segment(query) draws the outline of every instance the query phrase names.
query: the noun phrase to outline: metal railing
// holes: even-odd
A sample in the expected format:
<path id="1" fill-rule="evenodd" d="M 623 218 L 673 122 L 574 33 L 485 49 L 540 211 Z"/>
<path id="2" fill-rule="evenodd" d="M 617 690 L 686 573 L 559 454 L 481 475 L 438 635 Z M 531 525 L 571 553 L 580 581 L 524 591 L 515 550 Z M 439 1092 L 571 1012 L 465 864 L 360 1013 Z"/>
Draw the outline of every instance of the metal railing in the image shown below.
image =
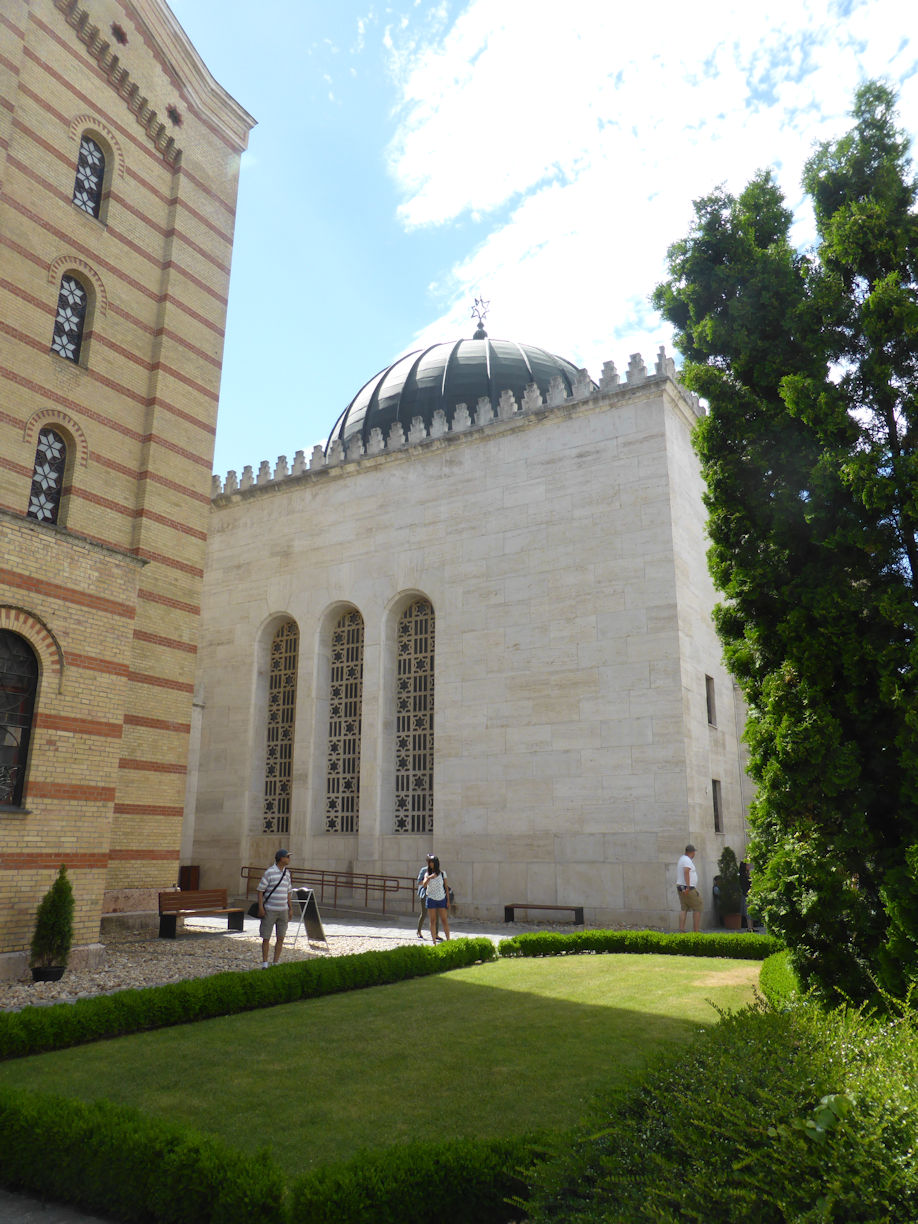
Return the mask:
<path id="1" fill-rule="evenodd" d="M 385 914 L 388 899 L 397 896 L 400 901 L 408 897 L 412 914 L 417 896 L 417 878 L 310 868 L 290 868 L 290 875 L 294 887 L 307 887 L 313 890 L 320 904 L 325 904 L 326 891 L 331 898 L 331 908 L 338 908 L 339 895 L 347 893 L 348 904 L 359 904 L 362 895 L 363 908 L 370 909 L 371 894 L 375 907 L 381 893 L 381 909 Z M 246 898 L 257 891 L 257 885 L 264 873 L 264 869 L 251 866 L 242 866 L 241 875 L 246 881 Z"/>

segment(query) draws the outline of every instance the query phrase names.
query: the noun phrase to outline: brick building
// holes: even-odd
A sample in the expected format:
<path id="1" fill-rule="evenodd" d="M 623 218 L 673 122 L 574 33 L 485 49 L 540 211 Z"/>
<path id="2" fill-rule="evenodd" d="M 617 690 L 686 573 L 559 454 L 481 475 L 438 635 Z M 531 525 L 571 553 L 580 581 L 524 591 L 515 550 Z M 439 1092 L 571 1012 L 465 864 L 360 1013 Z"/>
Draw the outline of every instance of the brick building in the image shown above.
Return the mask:
<path id="1" fill-rule="evenodd" d="M 174 884 L 179 863 L 215 428 L 240 157 L 254 121 L 213 79 L 166 5 L 155 0 L 5 0 L 0 13 L 0 674 L 0 973 L 20 971 L 39 899 L 64 861 L 77 895 L 75 944 L 91 958 L 107 893 Z"/>

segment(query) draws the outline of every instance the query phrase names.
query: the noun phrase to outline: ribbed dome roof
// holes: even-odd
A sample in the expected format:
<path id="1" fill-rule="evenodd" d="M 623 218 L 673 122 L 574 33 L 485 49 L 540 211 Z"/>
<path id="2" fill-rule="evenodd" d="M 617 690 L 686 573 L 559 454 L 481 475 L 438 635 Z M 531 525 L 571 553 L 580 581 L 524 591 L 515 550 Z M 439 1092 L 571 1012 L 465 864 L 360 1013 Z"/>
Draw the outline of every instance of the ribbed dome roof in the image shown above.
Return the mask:
<path id="1" fill-rule="evenodd" d="M 502 392 L 509 388 L 519 401 L 526 387 L 534 381 L 545 398 L 553 376 L 560 376 L 566 395 L 570 396 L 578 367 L 535 346 L 485 338 L 442 343 L 405 355 L 369 380 L 340 415 L 327 441 L 326 450 L 338 439 L 345 443 L 359 433 L 365 446 L 373 429 L 379 427 L 385 440 L 394 421 L 400 422 L 406 435 L 415 417 L 421 417 L 429 432 L 434 413 L 441 408 L 451 429 L 455 407 L 463 402 L 473 415 L 480 397 L 488 397 L 495 412 Z"/>

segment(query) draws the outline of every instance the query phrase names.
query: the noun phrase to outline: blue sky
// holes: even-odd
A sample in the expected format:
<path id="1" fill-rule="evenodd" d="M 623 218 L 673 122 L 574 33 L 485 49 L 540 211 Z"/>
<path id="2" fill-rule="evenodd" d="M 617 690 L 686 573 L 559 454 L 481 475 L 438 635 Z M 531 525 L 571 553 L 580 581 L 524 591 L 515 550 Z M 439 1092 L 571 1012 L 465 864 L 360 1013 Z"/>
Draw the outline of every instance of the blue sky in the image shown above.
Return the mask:
<path id="1" fill-rule="evenodd" d="M 660 343 L 672 348 L 670 331 L 648 306 L 648 295 L 663 274 L 666 247 L 688 229 L 692 201 L 719 183 L 738 190 L 758 168 L 773 165 L 796 217 L 795 240 L 811 240 L 811 219 L 799 188 L 802 167 L 814 144 L 844 132 L 855 87 L 866 77 L 882 77 L 899 90 L 902 125 L 918 138 L 918 16 L 901 0 L 774 0 L 767 6 L 700 0 L 633 5 L 614 0 L 392 0 L 260 0 L 168 0 L 214 77 L 258 120 L 242 164 L 214 471 L 221 473 L 313 448 L 363 383 L 401 353 L 431 342 L 471 335 L 473 298 L 490 300 L 489 334 L 539 345 L 599 374 L 605 359 L 624 369 L 631 353 L 640 351 L 650 366 Z"/>

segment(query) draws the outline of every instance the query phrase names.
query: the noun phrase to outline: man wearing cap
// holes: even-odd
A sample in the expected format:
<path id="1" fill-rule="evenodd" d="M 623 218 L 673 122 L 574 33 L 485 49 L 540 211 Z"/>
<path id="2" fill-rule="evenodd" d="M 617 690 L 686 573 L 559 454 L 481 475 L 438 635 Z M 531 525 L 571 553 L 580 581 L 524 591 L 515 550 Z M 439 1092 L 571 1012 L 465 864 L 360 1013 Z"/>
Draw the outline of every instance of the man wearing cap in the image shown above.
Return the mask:
<path id="1" fill-rule="evenodd" d="M 262 969 L 268 969 L 271 934 L 275 931 L 274 964 L 279 961 L 289 920 L 292 916 L 292 883 L 289 868 L 290 855 L 286 848 L 276 850 L 274 865 L 267 868 L 259 884 L 257 892 L 262 944 Z"/>
<path id="2" fill-rule="evenodd" d="M 677 887 L 680 903 L 679 931 L 685 933 L 687 912 L 691 912 L 693 917 L 693 930 L 699 932 L 703 905 L 700 893 L 697 888 L 697 871 L 693 862 L 696 851 L 694 845 L 688 843 L 677 864 Z"/>
<path id="3" fill-rule="evenodd" d="M 426 855 L 426 862 L 419 871 L 417 878 L 418 887 L 417 891 L 420 902 L 420 910 L 417 928 L 417 935 L 420 940 L 424 938 L 422 928 L 428 916 L 426 905 L 426 889 L 423 885 L 423 881 L 431 869 L 435 854 L 431 852 Z M 436 915 L 438 929 L 438 915 Z"/>

